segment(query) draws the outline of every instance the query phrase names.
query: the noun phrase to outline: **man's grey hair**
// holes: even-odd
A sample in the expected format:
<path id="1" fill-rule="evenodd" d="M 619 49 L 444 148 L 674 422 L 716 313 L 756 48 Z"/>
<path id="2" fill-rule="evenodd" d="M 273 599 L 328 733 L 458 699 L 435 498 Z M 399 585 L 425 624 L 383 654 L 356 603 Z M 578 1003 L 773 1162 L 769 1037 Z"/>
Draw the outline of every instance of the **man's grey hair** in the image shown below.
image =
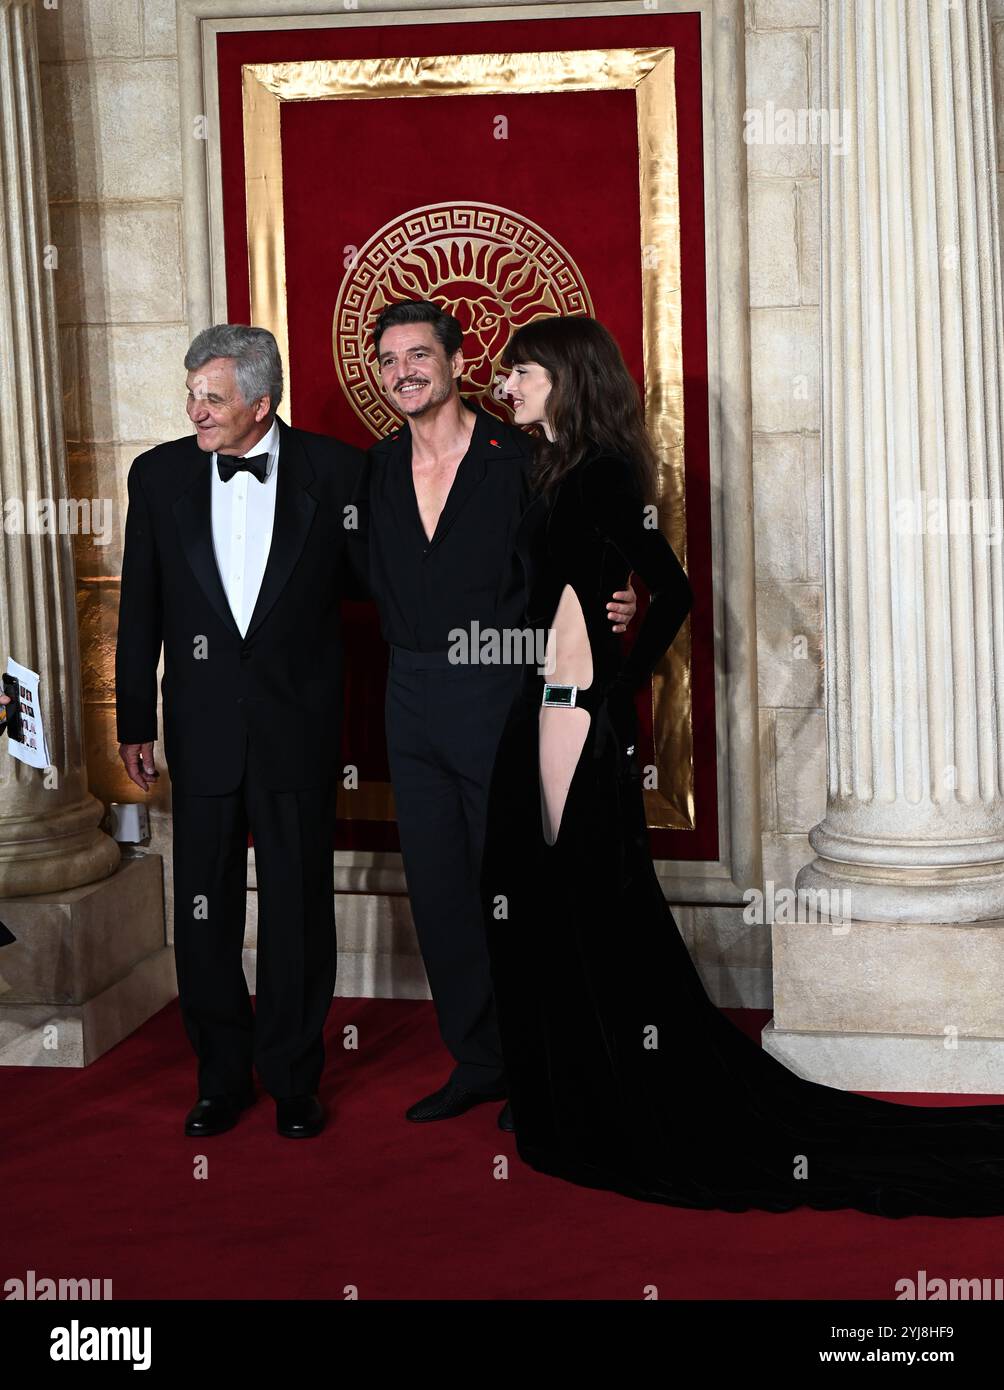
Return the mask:
<path id="1" fill-rule="evenodd" d="M 282 397 L 283 385 L 282 362 L 275 337 L 268 329 L 236 324 L 218 324 L 205 329 L 194 338 L 184 358 L 185 370 L 197 370 L 215 357 L 234 359 L 237 386 L 245 403 L 249 406 L 264 396 L 270 396 L 270 418 L 275 415 Z"/>

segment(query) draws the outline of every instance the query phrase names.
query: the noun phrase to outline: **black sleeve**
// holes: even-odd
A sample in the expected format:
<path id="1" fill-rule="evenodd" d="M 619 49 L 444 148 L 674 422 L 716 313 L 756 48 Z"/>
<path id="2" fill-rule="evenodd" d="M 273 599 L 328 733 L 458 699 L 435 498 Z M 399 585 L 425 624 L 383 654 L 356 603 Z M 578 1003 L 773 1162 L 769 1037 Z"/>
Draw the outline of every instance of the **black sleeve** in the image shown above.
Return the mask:
<path id="1" fill-rule="evenodd" d="M 128 477 L 128 507 L 125 530 L 115 663 L 117 736 L 120 743 L 151 743 L 157 740 L 157 673 L 163 637 L 162 601 L 159 562 L 148 500 L 140 480 L 137 460 L 132 464 Z"/>
<path id="2" fill-rule="evenodd" d="M 359 453 L 353 458 L 355 477 L 349 491 L 350 500 L 344 514 L 344 522 L 346 530 L 345 563 L 343 567 L 341 597 L 354 601 L 366 601 L 372 598 L 370 586 L 368 532 L 369 518 L 369 456 Z"/>
<path id="3" fill-rule="evenodd" d="M 585 511 L 596 530 L 617 549 L 632 570 L 639 575 L 650 592 L 651 601 L 625 661 L 616 680 L 634 691 L 645 684 L 674 640 L 692 606 L 693 593 L 689 580 L 673 549 L 658 527 L 654 513 L 647 512 L 628 462 L 604 455 L 583 465 L 580 486 Z"/>

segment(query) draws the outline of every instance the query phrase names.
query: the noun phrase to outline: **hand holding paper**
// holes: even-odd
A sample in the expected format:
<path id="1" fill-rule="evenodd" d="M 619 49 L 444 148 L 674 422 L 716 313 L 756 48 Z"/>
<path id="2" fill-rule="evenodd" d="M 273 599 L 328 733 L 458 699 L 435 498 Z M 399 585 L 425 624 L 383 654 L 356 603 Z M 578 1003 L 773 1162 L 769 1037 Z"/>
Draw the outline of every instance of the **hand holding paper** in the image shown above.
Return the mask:
<path id="1" fill-rule="evenodd" d="M 12 658 L 7 663 L 6 672 L 17 679 L 21 721 L 21 740 L 8 737 L 8 748 L 11 755 L 32 766 L 42 768 L 51 766 L 41 715 L 39 697 L 39 674 L 21 665 Z M 0 702 L 7 708 L 11 704 L 10 697 L 5 695 Z"/>

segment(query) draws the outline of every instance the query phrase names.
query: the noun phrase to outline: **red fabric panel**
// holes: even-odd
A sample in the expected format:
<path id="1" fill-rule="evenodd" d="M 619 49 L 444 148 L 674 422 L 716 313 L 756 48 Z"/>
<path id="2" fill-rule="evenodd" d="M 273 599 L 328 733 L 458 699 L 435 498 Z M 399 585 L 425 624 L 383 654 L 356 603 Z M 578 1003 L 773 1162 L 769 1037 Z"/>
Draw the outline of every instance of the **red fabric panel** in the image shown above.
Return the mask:
<path id="1" fill-rule="evenodd" d="M 594 312 L 616 335 L 635 378 L 642 383 L 641 302 L 635 101 L 631 92 L 286 103 L 282 123 L 290 355 L 297 425 L 366 446 L 372 437 L 344 398 L 332 360 L 332 318 L 347 247 L 361 246 L 383 225 L 407 209 L 437 202 L 471 199 L 501 205 L 538 222 L 575 260 L 593 296 Z M 657 858 L 716 858 L 718 853 L 707 416 L 708 406 L 702 112 L 699 15 L 650 16 L 221 34 L 218 38 L 223 182 L 229 318 L 245 322 L 249 315 L 240 67 L 248 62 L 480 52 L 531 51 L 665 44 L 675 46 L 680 168 L 688 539 L 688 568 L 695 590 L 692 630 L 697 831 L 652 832 L 652 849 Z M 367 780 L 387 777 L 382 737 L 382 690 L 385 666 L 374 621 L 347 604 L 350 618 L 345 754 Z M 341 822 L 338 842 L 345 847 L 395 848 L 395 829 L 374 823 Z M 494 140 L 491 123 L 498 113 L 509 118 L 509 140 Z M 642 759 L 652 759 L 650 730 L 643 730 Z"/>
<path id="2" fill-rule="evenodd" d="M 345 272 L 346 248 L 359 247 L 405 210 L 443 202 L 478 201 L 498 205 L 538 224 L 570 254 L 592 294 L 595 311 L 619 341 L 631 372 L 642 382 L 641 285 L 636 106 L 633 92 L 622 91 L 583 94 L 467 97 L 288 104 L 282 115 L 283 164 L 286 217 L 287 299 L 297 422 L 367 448 L 374 437 L 352 409 L 335 375 L 332 352 L 332 312 Z M 509 121 L 509 140 L 493 139 L 493 121 L 501 111 Z M 599 170 L 602 174 L 602 198 L 588 209 Z"/>

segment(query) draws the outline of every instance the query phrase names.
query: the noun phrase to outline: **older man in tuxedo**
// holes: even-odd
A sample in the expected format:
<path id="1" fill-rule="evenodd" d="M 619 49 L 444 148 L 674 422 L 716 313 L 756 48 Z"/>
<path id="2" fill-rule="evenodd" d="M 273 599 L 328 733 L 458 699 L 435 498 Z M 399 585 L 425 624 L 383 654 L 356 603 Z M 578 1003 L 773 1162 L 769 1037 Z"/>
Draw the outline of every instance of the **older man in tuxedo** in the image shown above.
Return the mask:
<path id="1" fill-rule="evenodd" d="M 338 600 L 354 595 L 347 544 L 362 454 L 337 441 L 291 428 L 276 416 L 282 393 L 282 367 L 274 337 L 262 328 L 218 324 L 197 335 L 186 356 L 189 419 L 195 432 L 140 455 L 130 467 L 116 662 L 117 737 L 127 773 L 144 792 L 154 783 L 158 665 L 163 644 L 164 749 L 173 791 L 175 948 L 182 1019 L 198 1059 L 198 1101 L 185 1120 L 185 1133 L 203 1138 L 230 1129 L 255 1098 L 252 1067 L 276 1102 L 277 1131 L 286 1138 L 318 1135 L 325 1117 L 317 1096 L 324 1060 L 322 1030 L 334 990 L 336 962 L 332 841 L 339 767 L 343 661 Z M 258 899 L 257 990 L 253 1011 L 242 969 L 249 829 L 254 840 Z"/>

